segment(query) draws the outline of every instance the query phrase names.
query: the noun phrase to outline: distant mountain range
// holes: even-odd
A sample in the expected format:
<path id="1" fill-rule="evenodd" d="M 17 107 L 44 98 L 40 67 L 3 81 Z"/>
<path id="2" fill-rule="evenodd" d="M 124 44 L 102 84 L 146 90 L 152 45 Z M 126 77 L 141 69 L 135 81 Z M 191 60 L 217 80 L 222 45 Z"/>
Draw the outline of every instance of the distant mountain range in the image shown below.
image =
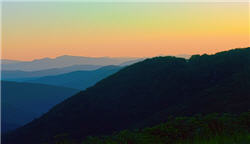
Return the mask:
<path id="1" fill-rule="evenodd" d="M 98 57 L 89 57 L 73 56 L 63 55 L 65 56 L 61 56 L 54 58 L 47 58 L 39 59 L 31 61 L 25 61 L 9 60 L 3 59 L 1 60 L 2 66 L 2 71 L 8 72 L 9 73 L 13 72 L 13 76 L 15 71 L 16 72 L 18 76 L 19 75 L 25 72 L 29 72 L 34 71 L 36 72 L 38 76 L 41 76 L 37 73 L 44 73 L 55 74 L 66 73 L 63 71 L 70 72 L 78 70 L 93 70 L 102 67 L 102 66 L 113 65 L 125 66 L 133 64 L 140 61 L 144 60 L 145 58 L 120 58 Z M 178 55 L 177 57 L 189 58 L 191 56 L 187 55 Z M 69 71 L 71 67 L 72 69 L 73 70 Z"/>
<path id="2" fill-rule="evenodd" d="M 90 57 L 72 56 L 65 55 L 63 56 L 58 57 L 51 59 L 53 58 L 46 58 L 30 61 L 20 61 L 6 60 L 2 60 L 2 70 L 11 70 L 30 71 L 38 71 L 47 69 L 60 68 L 67 67 L 75 65 L 89 65 L 100 66 L 115 65 L 119 65 L 124 63 L 125 62 L 126 62 L 138 59 L 139 58 L 119 58 L 99 57 Z"/>
<path id="3" fill-rule="evenodd" d="M 21 62 L 22 61 L 14 60 L 7 60 L 3 59 L 2 61 L 1 59 L 1 64 L 12 64 Z"/>
<path id="4" fill-rule="evenodd" d="M 236 49 L 218 53 L 214 55 L 194 55 L 189 59 L 170 57 L 159 57 L 148 59 L 126 67 L 114 74 L 102 80 L 93 86 L 71 97 L 52 108 L 48 113 L 17 130 L 13 132 L 3 136 L 3 141 L 7 144 L 15 144 L 24 143 L 28 144 L 39 143 L 55 143 L 57 137 L 63 136 L 79 142 L 86 136 L 91 135 L 102 135 L 125 129 L 141 128 L 157 124 L 167 120 L 169 115 L 178 116 L 192 115 L 199 113 L 226 112 L 235 113 L 248 111 L 250 107 L 250 47 L 243 49 Z"/>
<path id="5" fill-rule="evenodd" d="M 31 121 L 36 118 L 40 117 L 44 113 L 45 113 L 55 105 L 69 97 L 78 92 L 80 90 L 70 88 L 54 86 L 46 85 L 42 84 L 20 83 L 15 82 L 1 81 L 1 105 L 2 131 L 3 132 L 9 131 L 17 128 Z"/>
<path id="6" fill-rule="evenodd" d="M 96 70 L 88 71 L 76 71 L 68 73 L 58 75 L 48 76 L 37 78 L 32 78 L 32 80 L 26 80 L 27 82 L 34 83 L 46 84 L 50 85 L 61 86 L 72 88 L 79 89 L 83 90 L 93 85 L 104 78 L 110 75 L 111 75 L 121 69 L 123 67 L 115 66 L 105 66 Z"/>
<path id="7" fill-rule="evenodd" d="M 74 66 L 70 66 L 61 68 L 55 68 L 43 70 L 37 71 L 29 71 L 11 70 L 3 70 L 2 73 L 2 80 L 22 81 L 24 80 L 31 79 L 39 77 L 47 76 L 56 75 L 67 73 L 75 71 L 80 71 L 84 70 L 87 71 L 91 70 L 95 70 L 103 66 L 93 65 L 72 65 Z"/>
<path id="8" fill-rule="evenodd" d="M 47 70 L 31 72 L 27 72 L 19 71 L 15 72 L 3 71 L 2 75 L 2 79 L 12 77 L 8 80 L 17 81 L 22 81 L 22 83 L 19 83 L 7 81 L 2 81 L 2 113 L 2 131 L 4 132 L 12 130 L 23 125 L 37 117 L 41 116 L 41 114 L 47 112 L 47 110 L 67 97 L 72 95 L 80 89 L 83 90 L 93 85 L 100 80 L 116 72 L 122 68 L 118 66 L 105 66 L 96 70 L 80 71 L 76 71 L 68 73 L 57 75 L 48 76 L 40 77 L 33 77 L 36 76 L 40 76 L 50 74 L 54 74 L 74 70 L 74 67 L 68 67 L 64 68 Z M 77 65 L 76 70 L 82 67 Z M 39 102 L 40 99 L 44 99 L 44 102 Z M 82 66 L 84 69 L 87 66 Z M 42 84 L 48 84 L 46 85 L 40 85 Z"/>
<path id="9" fill-rule="evenodd" d="M 174 56 L 176 57 L 188 59 L 193 55 L 181 54 L 179 55 Z"/>

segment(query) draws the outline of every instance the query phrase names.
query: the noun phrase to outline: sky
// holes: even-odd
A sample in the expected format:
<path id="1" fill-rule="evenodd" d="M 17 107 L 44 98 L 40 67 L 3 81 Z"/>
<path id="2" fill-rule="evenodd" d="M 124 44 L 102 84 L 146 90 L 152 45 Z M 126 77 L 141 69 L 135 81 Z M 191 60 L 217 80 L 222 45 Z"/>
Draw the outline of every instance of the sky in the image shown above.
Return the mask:
<path id="1" fill-rule="evenodd" d="M 185 3 L 175 3 L 171 2 L 161 3 L 105 3 L 71 2 L 5 2 L 2 6 L 2 59 L 25 60 L 30 60 L 48 57 L 52 58 L 63 55 L 69 55 L 95 57 L 152 57 L 161 55 L 202 54 L 206 53 L 210 54 L 235 48 L 242 48 L 250 46 L 250 18 L 249 3 Z"/>

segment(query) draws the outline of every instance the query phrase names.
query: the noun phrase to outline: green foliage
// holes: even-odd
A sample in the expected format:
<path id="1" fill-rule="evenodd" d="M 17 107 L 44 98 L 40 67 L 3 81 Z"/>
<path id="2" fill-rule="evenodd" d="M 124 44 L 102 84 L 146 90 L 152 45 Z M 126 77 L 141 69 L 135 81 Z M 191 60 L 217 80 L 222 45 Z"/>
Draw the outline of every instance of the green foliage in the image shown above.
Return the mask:
<path id="1" fill-rule="evenodd" d="M 175 144 L 246 144 L 250 143 L 250 133 L 245 134 L 245 133 L 242 134 L 226 135 L 219 135 L 211 137 L 208 139 L 201 138 L 199 137 L 195 138 L 192 140 L 180 141 Z"/>
<path id="2" fill-rule="evenodd" d="M 170 118 L 164 123 L 157 125 L 153 127 L 148 127 L 143 129 L 131 131 L 129 130 L 124 130 L 118 133 L 108 136 L 94 137 L 90 137 L 86 138 L 83 144 L 153 144 L 151 143 L 158 144 L 214 144 L 246 144 L 250 142 L 250 126 L 249 128 L 250 120 L 250 110 L 249 112 L 243 113 L 239 115 L 223 114 L 219 114 L 215 113 L 204 116 L 198 115 L 191 117 L 182 117 Z"/>

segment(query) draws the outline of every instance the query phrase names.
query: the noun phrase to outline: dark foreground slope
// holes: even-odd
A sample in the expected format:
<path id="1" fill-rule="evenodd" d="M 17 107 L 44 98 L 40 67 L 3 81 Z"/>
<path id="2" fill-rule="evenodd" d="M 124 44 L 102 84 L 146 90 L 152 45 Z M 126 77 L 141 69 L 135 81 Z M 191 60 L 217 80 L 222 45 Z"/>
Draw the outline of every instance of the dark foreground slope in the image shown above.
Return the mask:
<path id="1" fill-rule="evenodd" d="M 42 84 L 20 83 L 15 82 L 1 81 L 1 129 L 3 133 L 7 131 L 12 130 L 29 122 L 45 113 L 55 105 L 61 102 L 65 99 L 77 93 L 80 90 L 70 88 L 54 86 L 46 85 Z"/>
<path id="2" fill-rule="evenodd" d="M 40 118 L 35 120 L 31 123 L 4 137 L 4 141 L 11 144 L 20 143 L 28 143 L 53 142 L 56 137 L 63 135 L 75 140 L 79 140 L 85 136 L 90 135 L 107 134 L 118 130 L 144 127 L 156 124 L 166 120 L 169 115 L 191 115 L 197 113 L 224 112 L 243 112 L 250 109 L 250 48 L 244 49 L 237 49 L 212 55 L 193 56 L 188 60 L 172 57 L 159 57 L 145 60 L 125 68 L 111 76 L 101 81 L 94 86 L 76 95 L 57 105 L 47 113 Z"/>
<path id="3" fill-rule="evenodd" d="M 100 136 L 90 136 L 86 138 L 81 144 L 250 144 L 250 111 L 239 114 L 232 114 L 226 113 L 220 114 L 214 113 L 206 115 L 198 115 L 186 117 L 169 117 L 166 122 L 160 124 L 152 127 L 148 127 L 141 129 L 129 130 L 125 130 L 118 132 L 113 133 L 112 135 Z M 72 140 L 68 139 L 64 139 L 60 138 L 57 142 L 62 144 L 65 143 L 72 143 Z"/>

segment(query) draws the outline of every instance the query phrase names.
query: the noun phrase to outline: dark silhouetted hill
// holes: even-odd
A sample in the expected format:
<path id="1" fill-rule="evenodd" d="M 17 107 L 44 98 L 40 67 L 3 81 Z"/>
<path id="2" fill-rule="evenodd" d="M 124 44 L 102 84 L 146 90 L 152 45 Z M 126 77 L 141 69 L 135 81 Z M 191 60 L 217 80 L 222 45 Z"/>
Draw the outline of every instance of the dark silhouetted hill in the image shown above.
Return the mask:
<path id="1" fill-rule="evenodd" d="M 172 57 L 159 57 L 148 59 L 124 68 L 118 72 L 102 80 L 95 85 L 73 96 L 52 108 L 50 111 L 27 125 L 4 137 L 4 142 L 10 144 L 27 143 L 53 142 L 57 136 L 63 135 L 75 140 L 80 140 L 88 135 L 100 135 L 107 134 L 124 129 L 131 129 L 154 125 L 166 121 L 169 115 L 180 116 L 192 115 L 197 113 L 226 112 L 235 113 L 248 111 L 250 108 L 250 47 L 243 49 L 236 49 L 218 53 L 214 55 L 195 55 L 188 59 Z"/>

